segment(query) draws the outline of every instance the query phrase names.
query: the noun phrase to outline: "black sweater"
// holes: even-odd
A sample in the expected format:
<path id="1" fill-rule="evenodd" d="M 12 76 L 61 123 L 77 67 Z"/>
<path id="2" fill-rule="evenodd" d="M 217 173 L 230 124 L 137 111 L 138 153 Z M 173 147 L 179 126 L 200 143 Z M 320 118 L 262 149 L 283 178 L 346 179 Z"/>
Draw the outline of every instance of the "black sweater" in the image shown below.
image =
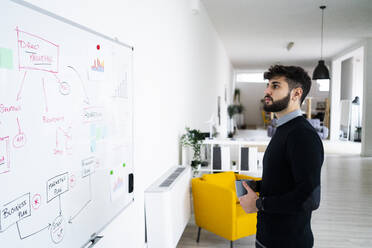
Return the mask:
<path id="1" fill-rule="evenodd" d="M 306 119 L 301 116 L 299 116 L 278 127 L 266 150 L 263 161 L 263 171 L 262 182 L 260 192 L 260 197 L 264 197 L 263 206 L 265 211 L 259 211 L 258 215 L 257 232 L 257 240 L 268 248 L 284 247 L 289 248 L 294 247 L 299 248 L 304 248 L 313 247 L 313 236 L 311 228 L 311 212 L 319 207 L 320 197 L 320 180 L 321 168 L 324 157 L 323 145 L 316 131 Z"/>

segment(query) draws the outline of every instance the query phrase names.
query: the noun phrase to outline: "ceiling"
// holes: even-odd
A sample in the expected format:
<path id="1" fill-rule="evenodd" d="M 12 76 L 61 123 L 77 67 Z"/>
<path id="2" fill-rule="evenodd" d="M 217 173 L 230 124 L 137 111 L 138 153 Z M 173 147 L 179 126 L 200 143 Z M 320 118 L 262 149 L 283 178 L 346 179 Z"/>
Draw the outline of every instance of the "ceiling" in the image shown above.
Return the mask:
<path id="1" fill-rule="evenodd" d="M 320 56 L 321 11 L 318 7 L 323 4 L 327 6 L 324 13 L 324 36 L 323 57 L 328 60 L 340 52 L 361 40 L 368 37 L 372 38 L 372 0 L 250 0 L 201 0 L 207 11 L 223 43 L 235 69 L 265 69 L 272 63 L 295 64 L 307 67 L 315 67 Z M 287 44 L 292 41 L 294 45 L 290 51 L 286 50 Z"/>

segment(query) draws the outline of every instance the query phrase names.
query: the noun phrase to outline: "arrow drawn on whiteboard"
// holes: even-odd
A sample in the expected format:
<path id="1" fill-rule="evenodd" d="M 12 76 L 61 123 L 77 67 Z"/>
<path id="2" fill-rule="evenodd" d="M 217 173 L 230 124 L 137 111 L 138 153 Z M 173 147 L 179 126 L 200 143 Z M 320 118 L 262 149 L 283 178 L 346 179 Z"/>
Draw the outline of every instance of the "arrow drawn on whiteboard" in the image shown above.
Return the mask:
<path id="1" fill-rule="evenodd" d="M 70 66 L 66 66 L 71 69 L 76 73 L 80 80 L 82 87 L 85 97 L 84 102 L 89 105 L 90 103 L 85 87 L 84 83 L 80 75 L 77 70 L 74 67 Z"/>
<path id="2" fill-rule="evenodd" d="M 62 215 L 61 204 L 61 195 L 59 195 L 59 215 L 61 216 Z"/>
<path id="3" fill-rule="evenodd" d="M 18 117 L 17 118 L 16 117 L 17 121 L 19 133 L 20 135 L 22 133 L 21 130 Z"/>
<path id="4" fill-rule="evenodd" d="M 48 108 L 47 97 L 46 93 L 45 84 L 44 77 L 42 80 L 43 87 L 44 95 L 45 100 L 46 112 L 48 112 Z"/>
<path id="5" fill-rule="evenodd" d="M 87 206 L 91 201 L 92 195 L 91 180 L 91 174 L 89 174 L 89 189 L 90 193 L 88 194 L 90 194 L 89 199 L 83 206 L 75 215 L 71 216 L 70 217 L 68 223 L 71 224 L 72 224 L 72 221 L 81 213 L 83 209 L 87 207 Z"/>
<path id="6" fill-rule="evenodd" d="M 61 81 L 57 76 L 56 74 L 53 74 L 57 80 L 57 84 L 58 82 L 60 85 Z"/>
<path id="7" fill-rule="evenodd" d="M 49 229 L 51 227 L 51 223 L 50 223 L 45 227 L 41 229 L 40 230 L 28 235 L 22 237 L 19 227 L 18 222 L 16 222 L 18 233 L 21 240 L 25 239 L 38 233 L 46 229 Z"/>
<path id="8" fill-rule="evenodd" d="M 21 96 L 22 91 L 25 79 L 27 72 L 28 71 L 25 71 L 21 84 L 19 91 L 17 95 L 17 97 L 16 101 L 20 100 L 21 99 L 20 95 Z"/>

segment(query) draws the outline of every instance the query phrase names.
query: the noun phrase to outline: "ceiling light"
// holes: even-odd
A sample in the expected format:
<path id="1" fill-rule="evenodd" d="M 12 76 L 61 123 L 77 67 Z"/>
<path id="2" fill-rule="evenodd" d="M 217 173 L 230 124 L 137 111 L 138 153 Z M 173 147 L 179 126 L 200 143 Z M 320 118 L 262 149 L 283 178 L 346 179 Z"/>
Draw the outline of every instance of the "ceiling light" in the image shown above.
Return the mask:
<path id="1" fill-rule="evenodd" d="M 326 7 L 325 5 L 321 5 L 320 8 L 322 12 L 322 18 L 321 37 L 321 58 L 318 62 L 318 64 L 313 73 L 313 80 L 320 79 L 330 79 L 328 70 L 323 59 L 323 39 L 324 21 L 324 10 Z"/>

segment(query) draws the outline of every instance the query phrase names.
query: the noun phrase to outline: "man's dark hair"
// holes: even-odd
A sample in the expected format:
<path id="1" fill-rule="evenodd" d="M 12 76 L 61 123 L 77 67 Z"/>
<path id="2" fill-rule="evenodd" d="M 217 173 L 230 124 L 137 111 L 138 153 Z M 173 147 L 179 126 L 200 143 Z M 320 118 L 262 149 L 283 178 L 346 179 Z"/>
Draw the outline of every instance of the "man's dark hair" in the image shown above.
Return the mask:
<path id="1" fill-rule="evenodd" d="M 309 92 L 311 87 L 311 80 L 308 74 L 303 68 L 296 66 L 272 65 L 264 74 L 264 79 L 270 80 L 271 79 L 280 76 L 284 76 L 289 86 L 289 90 L 300 87 L 302 88 L 303 92 L 301 99 L 301 105 L 302 103 Z"/>

